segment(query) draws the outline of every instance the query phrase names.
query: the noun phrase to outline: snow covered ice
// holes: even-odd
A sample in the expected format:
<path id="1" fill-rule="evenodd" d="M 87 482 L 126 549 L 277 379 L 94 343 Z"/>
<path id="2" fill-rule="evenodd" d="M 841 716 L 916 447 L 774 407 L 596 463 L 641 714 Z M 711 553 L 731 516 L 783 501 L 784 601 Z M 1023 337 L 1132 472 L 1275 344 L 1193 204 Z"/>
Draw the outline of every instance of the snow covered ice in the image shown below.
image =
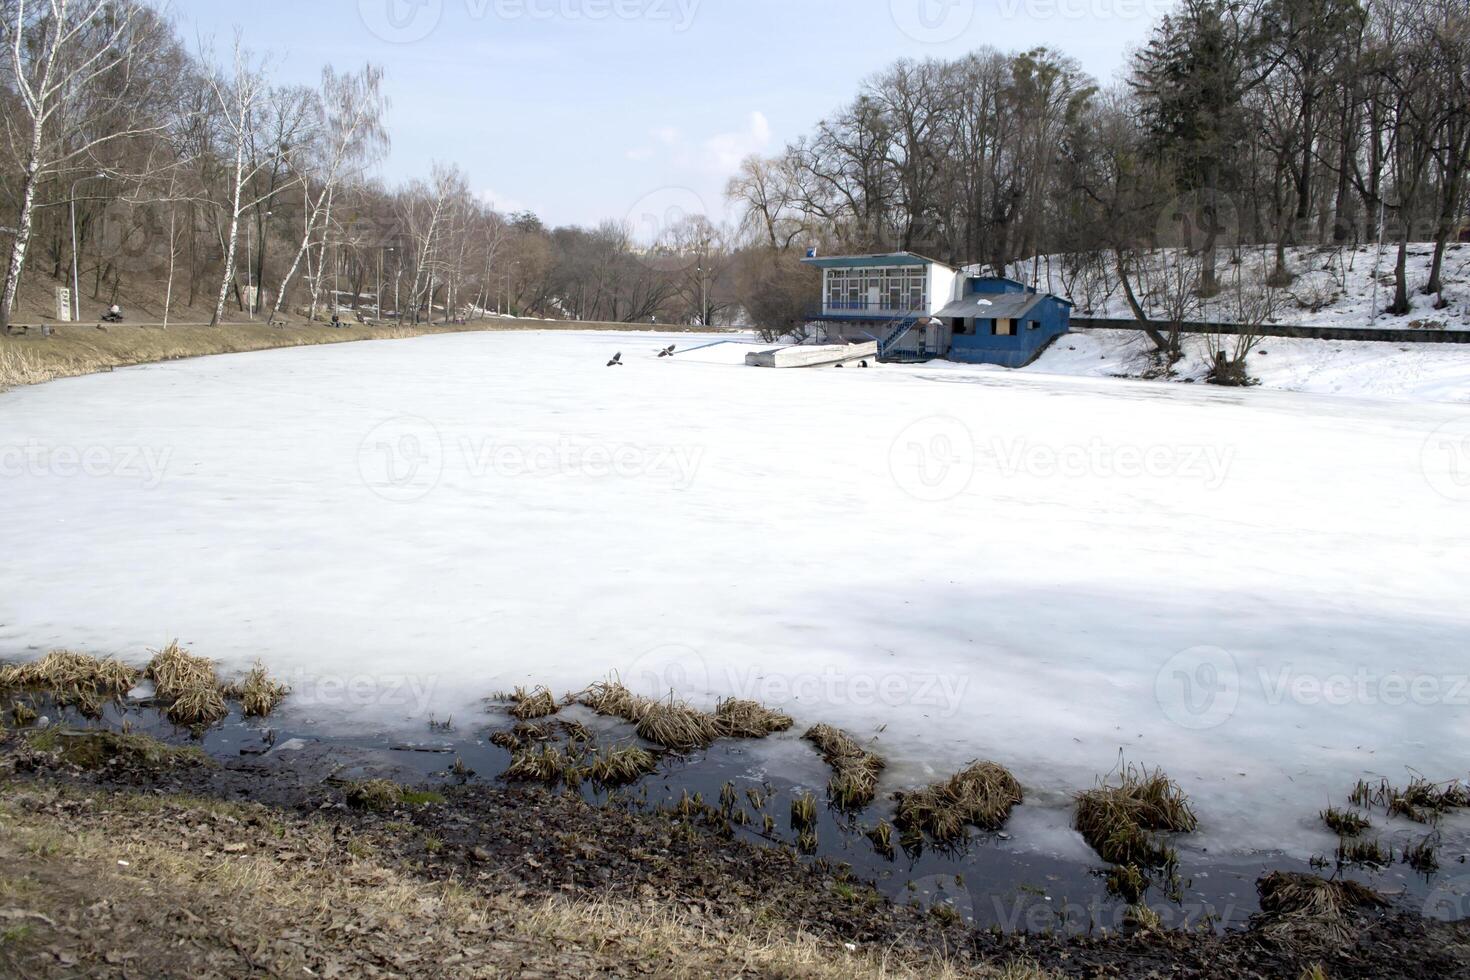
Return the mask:
<path id="1" fill-rule="evenodd" d="M 238 671 L 258 658 L 298 688 L 281 724 L 331 723 L 423 731 L 427 716 L 476 718 L 481 698 L 523 683 L 575 690 L 618 669 L 631 685 L 700 702 L 737 694 L 786 707 L 803 726 L 823 720 L 846 727 L 890 758 L 889 791 L 988 757 L 1015 769 L 1031 801 L 1013 829 L 1019 845 L 1086 855 L 1060 808 L 1119 760 L 1162 766 L 1192 794 L 1204 826 L 1186 845 L 1223 853 L 1278 846 L 1302 857 L 1332 846 L 1315 815 L 1365 776 L 1462 777 L 1469 723 L 1470 411 L 1465 404 L 1176 385 L 952 366 L 813 371 L 745 369 L 745 345 L 725 344 L 662 360 L 658 348 L 707 343 L 687 335 L 547 333 L 461 335 L 247 354 L 142 367 L 0 393 L 6 498 L 0 656 L 29 656 L 59 645 L 139 659 L 173 637 Z M 1452 381 L 1436 376 L 1434 392 L 1453 398 Z"/>

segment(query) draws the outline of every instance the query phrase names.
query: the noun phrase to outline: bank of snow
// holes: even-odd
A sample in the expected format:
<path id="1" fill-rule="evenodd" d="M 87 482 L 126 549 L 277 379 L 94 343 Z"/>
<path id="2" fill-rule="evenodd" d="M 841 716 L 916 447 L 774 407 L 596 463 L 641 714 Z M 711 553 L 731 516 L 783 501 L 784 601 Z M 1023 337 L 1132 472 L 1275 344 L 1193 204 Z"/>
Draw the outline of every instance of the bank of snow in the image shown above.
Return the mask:
<path id="1" fill-rule="evenodd" d="M 1270 322 L 1300 326 L 1470 330 L 1470 244 L 1452 243 L 1447 247 L 1442 273 L 1444 294 L 1426 295 L 1434 247 L 1432 243 L 1411 243 L 1407 252 L 1406 275 L 1413 312 L 1398 317 L 1382 313 L 1393 299 L 1395 245 L 1347 247 L 1298 246 L 1287 249 L 1287 267 L 1295 275 L 1291 284 L 1275 291 L 1276 307 Z M 1112 255 L 1097 253 L 1071 256 L 1053 255 L 1011 264 L 1006 275 L 1074 301 L 1077 316 L 1128 320 L 1134 317 L 1117 277 Z M 1229 251 L 1220 251 L 1216 272 L 1225 289 L 1216 297 L 1193 304 L 1186 318 L 1211 322 L 1234 322 L 1230 285 L 1237 274 L 1247 284 L 1263 282 L 1275 267 L 1274 249 L 1256 246 L 1242 249 L 1236 266 Z M 1167 284 L 1178 277 L 1170 273 L 1182 262 L 1195 269 L 1199 258 L 1173 248 L 1140 253 L 1132 259 L 1134 293 L 1150 317 L 1167 320 Z"/>
<path id="2" fill-rule="evenodd" d="M 1289 391 L 1401 400 L 1470 402 L 1470 345 L 1361 342 L 1269 337 L 1249 357 L 1249 374 L 1263 387 Z M 1072 375 L 1082 377 L 1140 377 L 1156 367 L 1151 358 L 1153 345 L 1143 333 L 1119 330 L 1080 330 L 1058 339 L 1036 362 L 1021 371 L 1026 374 Z M 1173 380 L 1201 383 L 1207 377 L 1209 361 L 1204 338 L 1197 335 L 1183 335 L 1184 359 L 1174 366 Z"/>
<path id="3" fill-rule="evenodd" d="M 66 646 L 139 658 L 173 636 L 238 670 L 259 658 L 297 687 L 280 724 L 363 724 L 425 733 L 430 714 L 474 727 L 482 697 L 525 683 L 575 689 L 614 670 L 651 695 L 675 689 L 701 703 L 737 693 L 847 728 L 891 759 L 884 789 L 908 787 L 983 757 L 1012 765 L 1029 791 L 1012 846 L 1087 853 L 1065 824 L 1067 801 L 1120 758 L 1166 767 L 1195 798 L 1204 826 L 1191 845 L 1220 853 L 1279 845 L 1303 856 L 1332 847 L 1315 814 L 1362 778 L 1464 774 L 1470 537 L 1453 439 L 1466 418 L 1463 406 L 941 367 L 781 372 L 741 367 L 738 349 L 710 348 L 700 359 L 656 358 L 659 347 L 698 343 L 683 335 L 542 333 L 480 334 L 261 353 L 140 367 L 0 394 L 6 499 L 0 657 Z M 768 753 L 812 755 L 796 742 L 751 748 L 754 766 Z"/>

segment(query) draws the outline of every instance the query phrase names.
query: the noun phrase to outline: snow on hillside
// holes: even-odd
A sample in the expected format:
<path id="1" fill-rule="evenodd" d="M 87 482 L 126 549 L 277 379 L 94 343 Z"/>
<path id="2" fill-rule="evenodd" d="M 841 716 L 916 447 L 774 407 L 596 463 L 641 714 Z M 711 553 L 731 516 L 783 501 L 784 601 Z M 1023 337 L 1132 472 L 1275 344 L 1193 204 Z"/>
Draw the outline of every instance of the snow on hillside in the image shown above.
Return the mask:
<path id="1" fill-rule="evenodd" d="M 546 332 L 453 335 L 155 364 L 4 393 L 8 515 L 0 529 L 8 585 L 0 594 L 0 657 L 64 646 L 137 658 L 174 636 L 236 672 L 259 658 L 296 688 L 276 723 L 288 731 L 324 721 L 421 733 L 431 715 L 474 721 L 487 694 L 537 682 L 572 691 L 615 670 L 645 693 L 752 697 L 790 710 L 799 728 L 748 750 L 755 780 L 781 753 L 810 759 L 799 726 L 823 721 L 846 727 L 889 759 L 884 792 L 920 784 L 982 758 L 1013 766 L 1028 792 L 1007 847 L 1088 856 L 1066 819 L 1071 797 L 1126 758 L 1167 769 L 1191 794 L 1203 826 L 1180 845 L 1220 854 L 1282 847 L 1303 858 L 1335 846 L 1315 815 L 1362 778 L 1463 775 L 1470 548 L 1453 448 L 1464 407 L 934 366 L 814 372 L 746 369 L 739 345 L 716 345 L 687 360 L 655 356 L 689 335 Z M 1463 848 L 1465 828 L 1446 823 L 1446 847 Z"/>
<path id="2" fill-rule="evenodd" d="M 1406 316 L 1372 315 L 1373 309 L 1383 310 L 1392 302 L 1396 248 L 1387 245 L 1380 256 L 1376 245 L 1355 248 L 1299 247 L 1288 249 L 1288 267 L 1297 278 L 1280 292 L 1279 306 L 1271 322 L 1308 326 L 1470 330 L 1470 244 L 1452 243 L 1445 254 L 1443 277 L 1448 308 L 1434 309 L 1440 297 L 1423 295 L 1422 289 L 1429 280 L 1433 243 L 1410 244 L 1406 266 L 1414 311 Z M 1133 319 L 1110 255 L 1088 256 L 1091 270 L 1069 270 L 1066 256 L 1053 255 L 1011 264 L 1006 275 L 1069 299 L 1076 305 L 1075 316 Z M 1164 283 L 1183 255 L 1177 248 L 1144 253 L 1135 262 L 1135 292 L 1151 317 L 1164 317 L 1162 304 L 1167 287 L 1149 289 L 1147 283 Z M 1274 251 L 1253 246 L 1241 252 L 1240 278 L 1247 283 L 1263 281 L 1274 267 Z M 1186 318 L 1214 322 L 1233 322 L 1228 291 L 1191 309 Z M 1235 273 L 1229 252 L 1221 250 L 1216 271 L 1222 285 L 1229 285 Z M 1378 286 L 1376 307 L 1374 301 L 1375 278 Z"/>
<path id="3" fill-rule="evenodd" d="M 1369 398 L 1470 403 L 1470 345 L 1434 344 L 1402 344 L 1270 337 L 1263 340 L 1249 358 L 1249 374 L 1265 388 Z M 1153 366 L 1150 356 L 1153 346 L 1143 333 L 1126 330 L 1084 330 L 1061 337 L 1033 364 L 1021 370 L 1025 373 L 1095 377 L 1140 377 Z M 1184 335 L 1184 359 L 1174 366 L 1174 380 L 1203 382 L 1209 368 L 1203 337 Z"/>

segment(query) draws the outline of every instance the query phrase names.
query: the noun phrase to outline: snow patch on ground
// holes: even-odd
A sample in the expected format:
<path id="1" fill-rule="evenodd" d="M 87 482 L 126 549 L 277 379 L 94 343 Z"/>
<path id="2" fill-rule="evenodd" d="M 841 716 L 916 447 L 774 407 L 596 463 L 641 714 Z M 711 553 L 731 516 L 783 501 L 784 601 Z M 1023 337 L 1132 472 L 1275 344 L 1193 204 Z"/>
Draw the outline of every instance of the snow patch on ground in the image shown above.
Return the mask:
<path id="1" fill-rule="evenodd" d="M 1204 826 L 1188 845 L 1219 855 L 1279 847 L 1304 858 L 1332 847 L 1315 814 L 1362 778 L 1463 775 L 1466 737 L 1470 486 L 1456 447 L 1470 443 L 1464 406 L 1078 377 L 1083 361 L 1123 356 L 1108 346 L 1055 351 L 1073 376 L 939 365 L 859 371 L 748 370 L 734 348 L 659 360 L 659 347 L 692 345 L 688 335 L 531 332 L 470 334 L 256 353 L 145 366 L 0 393 L 7 514 L 0 531 L 7 586 L 0 594 L 0 656 L 30 656 L 59 645 L 137 658 L 173 637 L 239 671 L 259 658 L 297 687 L 282 724 L 318 721 L 424 732 L 429 714 L 474 726 L 482 697 L 526 683 L 574 690 L 615 670 L 651 695 L 676 689 L 701 704 L 735 694 L 786 707 L 800 722 L 841 724 L 892 760 L 884 790 L 916 785 L 983 757 L 1012 765 L 1045 815 L 1016 846 L 1080 854 L 1064 813 L 1071 795 L 1126 758 L 1167 768 L 1195 798 Z"/>
<path id="2" fill-rule="evenodd" d="M 1470 345 L 1436 344 L 1400 344 L 1268 337 L 1249 357 L 1250 375 L 1264 387 L 1282 390 L 1372 398 L 1470 403 Z M 1123 330 L 1085 330 L 1063 336 L 1022 373 L 1107 377 L 1138 377 L 1154 366 L 1149 355 L 1154 347 L 1143 333 Z M 1204 337 L 1184 335 L 1184 359 L 1174 366 L 1176 380 L 1205 381 L 1209 364 Z"/>
<path id="3" fill-rule="evenodd" d="M 1396 246 L 1362 246 L 1355 248 L 1292 247 L 1287 250 L 1288 268 L 1296 278 L 1280 291 L 1279 307 L 1272 322 L 1291 325 L 1364 328 L 1413 328 L 1413 324 L 1439 324 L 1442 329 L 1470 330 L 1470 243 L 1452 243 L 1447 247 L 1443 271 L 1447 309 L 1434 309 L 1440 298 L 1422 293 L 1429 280 L 1433 243 L 1410 243 L 1405 267 L 1413 312 L 1399 317 L 1382 313 L 1392 300 Z M 1006 275 L 1074 301 L 1077 316 L 1132 320 L 1134 315 L 1118 282 L 1111 255 L 1088 255 L 1092 271 L 1080 272 L 1069 268 L 1067 256 L 1053 255 L 1011 264 Z M 1166 318 L 1158 296 L 1149 295 L 1145 270 L 1151 265 L 1162 270 L 1179 262 L 1182 252 L 1166 249 L 1147 253 L 1135 260 L 1141 283 L 1134 288 L 1150 317 Z M 1240 275 L 1245 283 L 1264 281 L 1275 265 L 1274 249 L 1253 247 L 1241 251 Z M 1192 309 L 1188 318 L 1210 322 L 1233 322 L 1228 291 Z M 1220 280 L 1227 288 L 1237 270 L 1223 249 L 1216 269 Z"/>

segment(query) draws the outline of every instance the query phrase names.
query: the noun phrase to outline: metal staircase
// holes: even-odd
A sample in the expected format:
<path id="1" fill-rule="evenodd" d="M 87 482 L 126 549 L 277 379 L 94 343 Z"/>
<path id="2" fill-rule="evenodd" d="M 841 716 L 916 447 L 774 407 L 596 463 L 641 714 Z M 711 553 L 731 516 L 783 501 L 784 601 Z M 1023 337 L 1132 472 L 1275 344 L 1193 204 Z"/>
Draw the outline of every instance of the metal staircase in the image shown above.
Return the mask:
<path id="1" fill-rule="evenodd" d="M 883 338 L 879 340 L 878 356 L 880 361 L 911 360 L 923 360 L 928 358 L 922 355 L 915 357 L 911 355 L 895 355 L 892 350 L 905 338 L 919 321 L 921 314 L 912 313 L 896 323 L 892 330 Z"/>

